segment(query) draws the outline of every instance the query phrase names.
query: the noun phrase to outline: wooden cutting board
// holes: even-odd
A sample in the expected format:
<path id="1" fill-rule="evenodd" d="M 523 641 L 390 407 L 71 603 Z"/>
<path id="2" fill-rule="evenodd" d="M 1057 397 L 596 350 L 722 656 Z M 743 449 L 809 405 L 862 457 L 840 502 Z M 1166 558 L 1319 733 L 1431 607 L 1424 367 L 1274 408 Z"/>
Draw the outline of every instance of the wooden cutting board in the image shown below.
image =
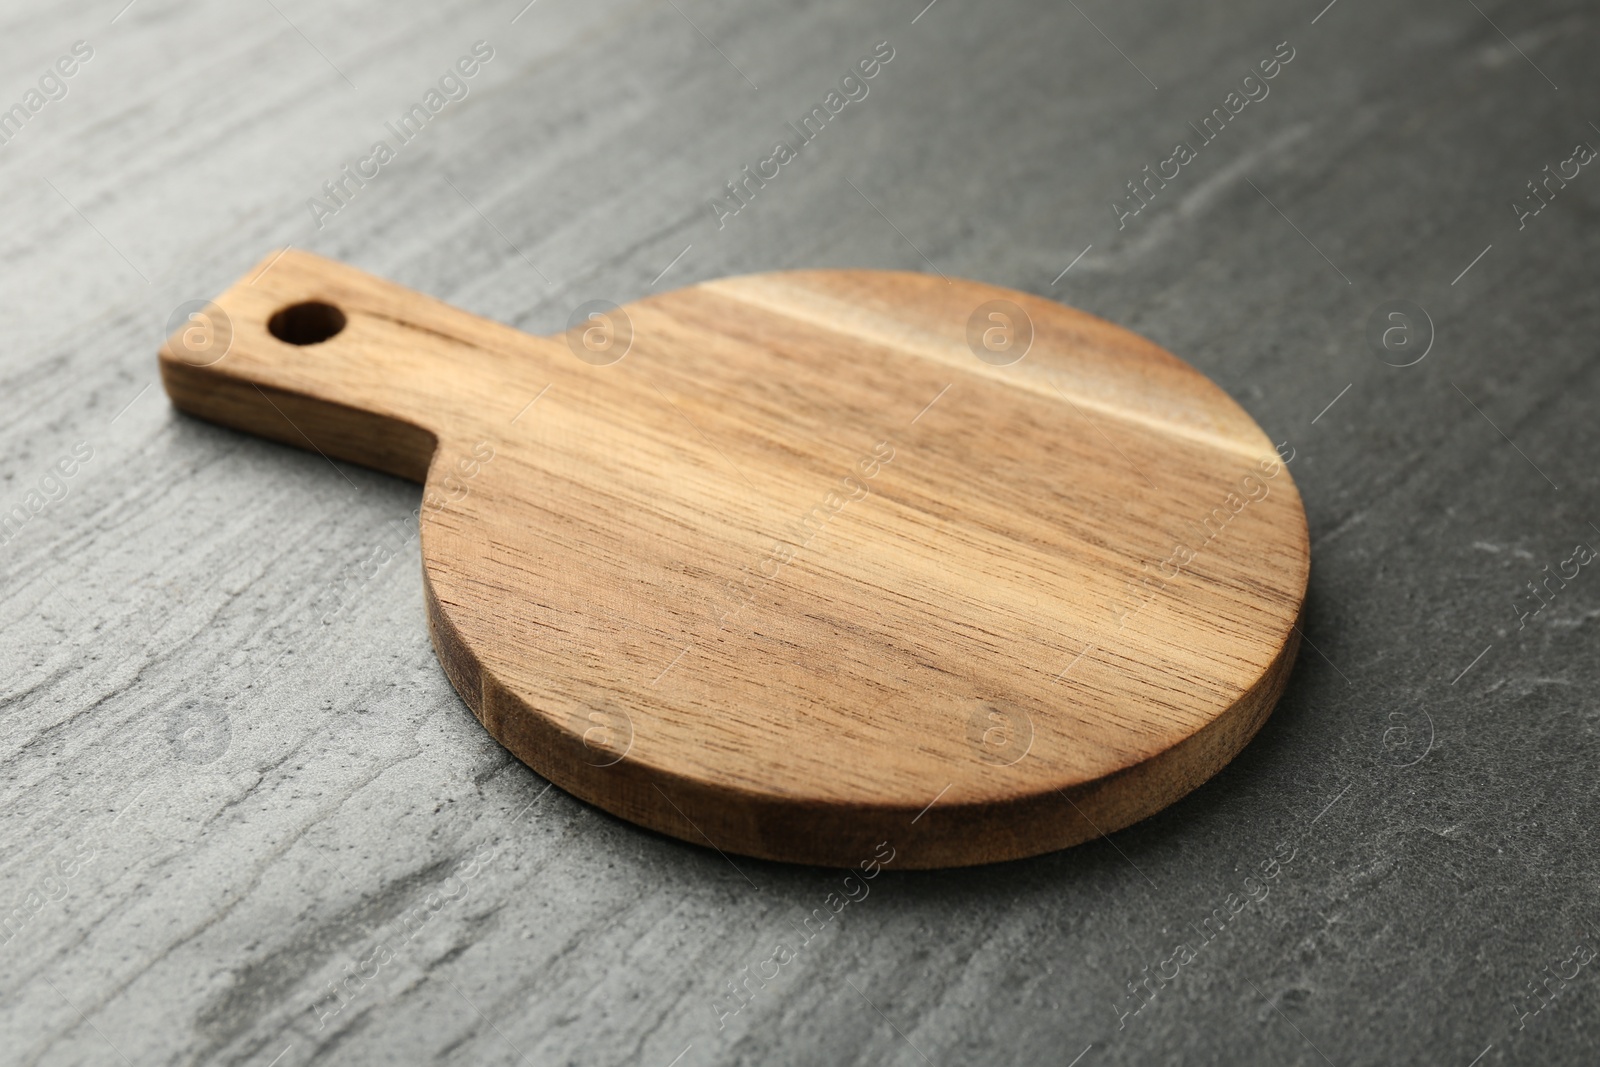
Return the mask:
<path id="1" fill-rule="evenodd" d="M 534 338 L 340 264 L 293 250 L 270 258 L 176 330 L 161 350 L 162 379 L 176 407 L 208 420 L 425 483 L 419 525 L 428 625 L 449 680 L 490 733 L 529 766 L 569 792 L 625 819 L 727 853 L 836 866 L 871 862 L 887 841 L 897 868 L 968 865 L 1040 854 L 1120 829 L 1169 805 L 1216 772 L 1254 736 L 1283 690 L 1296 650 L 1310 561 L 1305 517 L 1295 485 L 1271 442 L 1237 404 L 1195 369 L 1123 328 L 1022 292 L 898 271 L 801 271 L 724 279 L 614 307 L 598 302 L 576 309 L 568 334 Z"/>

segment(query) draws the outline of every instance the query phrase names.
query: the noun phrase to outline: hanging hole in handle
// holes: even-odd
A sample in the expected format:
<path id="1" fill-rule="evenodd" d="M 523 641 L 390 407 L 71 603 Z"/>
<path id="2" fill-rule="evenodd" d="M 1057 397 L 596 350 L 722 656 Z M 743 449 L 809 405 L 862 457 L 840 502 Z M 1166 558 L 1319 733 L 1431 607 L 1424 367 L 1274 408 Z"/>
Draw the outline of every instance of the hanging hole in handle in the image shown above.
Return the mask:
<path id="1" fill-rule="evenodd" d="M 269 319 L 268 330 L 275 337 L 289 344 L 303 346 L 321 343 L 330 339 L 342 331 L 347 321 L 343 312 L 335 306 L 317 301 L 307 301 L 280 309 Z"/>

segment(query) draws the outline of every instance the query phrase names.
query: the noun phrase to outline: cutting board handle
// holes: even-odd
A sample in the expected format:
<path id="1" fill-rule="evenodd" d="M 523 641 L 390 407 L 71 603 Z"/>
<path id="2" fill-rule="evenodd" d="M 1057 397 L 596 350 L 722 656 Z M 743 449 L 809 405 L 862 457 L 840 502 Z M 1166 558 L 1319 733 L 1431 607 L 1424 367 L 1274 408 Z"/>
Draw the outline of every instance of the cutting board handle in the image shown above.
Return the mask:
<path id="1" fill-rule="evenodd" d="M 483 319 L 351 267 L 303 251 L 287 249 L 268 257 L 214 301 L 189 305 L 159 353 L 163 384 L 177 407 L 201 418 L 420 482 L 442 440 L 469 447 L 487 425 L 504 427 L 550 378 L 546 372 L 552 360 L 573 358 L 560 340 L 534 337 Z M 454 383 L 500 382 L 498 390 L 452 388 Z"/>

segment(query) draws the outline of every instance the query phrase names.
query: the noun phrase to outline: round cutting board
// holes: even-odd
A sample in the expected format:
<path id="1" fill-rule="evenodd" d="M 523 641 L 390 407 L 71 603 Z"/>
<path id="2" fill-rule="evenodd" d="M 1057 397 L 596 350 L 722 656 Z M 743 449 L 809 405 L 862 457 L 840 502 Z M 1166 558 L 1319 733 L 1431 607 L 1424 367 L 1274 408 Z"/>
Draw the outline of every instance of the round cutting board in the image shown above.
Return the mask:
<path id="1" fill-rule="evenodd" d="M 1213 775 L 1253 737 L 1282 691 L 1295 654 L 1310 561 L 1305 516 L 1285 461 L 1246 413 L 1202 374 L 1136 334 L 1047 300 L 978 283 L 890 271 L 804 271 L 722 279 L 616 307 L 598 300 L 576 308 L 566 334 L 534 338 L 337 263 L 292 250 L 269 259 L 183 325 L 162 348 L 162 376 L 175 405 L 201 417 L 425 482 L 420 522 L 427 620 L 447 676 L 488 731 L 541 776 L 619 817 L 725 853 L 846 867 L 892 854 L 895 868 L 957 866 L 1035 855 L 1109 833 L 1162 809 Z"/>

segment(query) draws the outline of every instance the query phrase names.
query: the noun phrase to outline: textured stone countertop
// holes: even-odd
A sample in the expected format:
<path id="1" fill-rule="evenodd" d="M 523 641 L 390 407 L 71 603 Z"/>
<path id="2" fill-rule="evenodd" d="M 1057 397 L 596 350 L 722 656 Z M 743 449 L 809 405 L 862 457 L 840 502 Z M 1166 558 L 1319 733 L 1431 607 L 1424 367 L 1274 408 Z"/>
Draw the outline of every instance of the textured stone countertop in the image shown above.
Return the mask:
<path id="1" fill-rule="evenodd" d="M 427 4 L 78 0 L 0 12 L 0 153 L 0 412 L 0 710 L 0 1064 L 867 1064 L 1588 1064 L 1600 1057 L 1600 881 L 1599 574 L 1569 560 L 1598 530 L 1600 177 L 1580 141 L 1600 146 L 1600 18 L 1592 4 L 1482 0 L 1176 3 L 654 3 L 448 0 Z M 1131 328 L 1194 363 L 1291 448 L 1314 539 L 1305 646 L 1281 706 L 1240 758 L 1184 801 L 1115 837 L 1030 861 L 942 873 L 887 872 L 743 1005 L 728 993 L 837 888 L 837 872 L 737 859 L 637 829 L 551 788 L 490 740 L 445 680 L 425 634 L 412 484 L 178 416 L 156 379 L 155 353 L 174 308 L 215 294 L 285 243 L 331 256 L 532 333 L 558 332 L 573 308 L 743 272 L 823 265 L 941 271 L 1051 296 Z M 893 54 L 874 79 L 737 214 L 711 204 L 883 41 Z M 1413 347 L 1381 359 L 1366 334 L 1406 300 Z M 433 91 L 439 107 L 408 141 L 389 129 Z M 323 189 L 348 166 L 377 173 L 335 201 Z M 1130 200 L 1147 166 L 1171 179 Z"/>

